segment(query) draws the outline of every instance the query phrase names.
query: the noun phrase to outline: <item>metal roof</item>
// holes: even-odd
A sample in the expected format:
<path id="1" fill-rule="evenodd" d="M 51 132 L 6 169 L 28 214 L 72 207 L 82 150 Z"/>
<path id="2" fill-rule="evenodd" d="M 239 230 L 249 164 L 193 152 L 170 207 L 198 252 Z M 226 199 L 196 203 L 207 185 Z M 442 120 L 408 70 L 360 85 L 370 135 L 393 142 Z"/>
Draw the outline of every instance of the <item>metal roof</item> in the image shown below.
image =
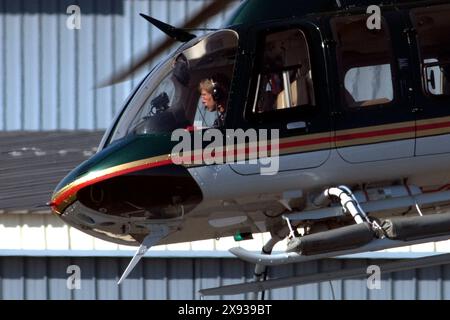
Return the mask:
<path id="1" fill-rule="evenodd" d="M 99 131 L 63 131 L 59 132 L 0 132 L 0 213 L 9 213 L 50 212 L 44 206 L 50 199 L 52 193 L 58 182 L 74 168 L 94 154 L 101 139 L 103 132 Z"/>

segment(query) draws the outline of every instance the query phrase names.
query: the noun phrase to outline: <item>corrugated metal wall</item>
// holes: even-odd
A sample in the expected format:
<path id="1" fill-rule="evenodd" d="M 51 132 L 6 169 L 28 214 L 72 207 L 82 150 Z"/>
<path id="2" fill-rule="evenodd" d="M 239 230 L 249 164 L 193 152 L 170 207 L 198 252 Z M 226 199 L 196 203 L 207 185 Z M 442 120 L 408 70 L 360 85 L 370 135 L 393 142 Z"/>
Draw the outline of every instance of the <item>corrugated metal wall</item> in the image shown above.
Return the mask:
<path id="1" fill-rule="evenodd" d="M 0 130 L 104 129 L 108 126 L 124 100 L 131 90 L 143 76 L 142 71 L 131 80 L 115 86 L 101 89 L 93 89 L 95 84 L 103 80 L 139 54 L 164 38 L 163 34 L 139 16 L 139 13 L 145 13 L 174 25 L 181 25 L 187 17 L 202 8 L 208 1 L 202 0 L 7 0 L 0 0 Z M 77 4 L 81 10 L 81 30 L 71 30 L 66 27 L 66 22 L 69 16 L 66 12 L 68 5 Z M 212 28 L 221 26 L 239 1 L 231 0 L 232 4 L 229 9 L 211 20 L 205 26 Z"/>
<path id="2" fill-rule="evenodd" d="M 124 269 L 130 259 L 118 258 L 4 258 L 0 259 L 0 299 L 153 299 L 188 299 L 201 299 L 197 290 L 223 285 L 233 284 L 252 279 L 253 267 L 235 259 L 144 259 L 121 287 L 116 284 L 120 274 Z M 450 299 L 450 266 L 442 266 L 384 275 L 382 279 L 381 290 L 368 290 L 367 279 L 357 279 L 337 281 L 332 281 L 333 291 L 329 282 L 274 290 L 267 294 L 265 298 L 274 300 L 281 299 L 290 300 L 333 299 L 333 292 L 336 299 L 360 299 L 364 300 L 391 299 Z M 333 261 L 313 262 L 296 266 L 279 267 L 271 271 L 271 277 L 282 277 L 358 267 L 383 262 L 381 261 L 349 260 L 331 260 Z M 69 276 L 66 272 L 69 265 L 78 265 L 81 269 L 81 290 L 68 290 L 66 283 Z M 212 297 L 214 299 L 249 299 L 248 295 Z"/>
<path id="3" fill-rule="evenodd" d="M 89 251 L 91 255 L 102 254 L 106 251 L 115 251 L 130 255 L 135 253 L 136 247 L 123 246 L 92 237 L 66 224 L 57 216 L 43 213 L 23 214 L 4 214 L 0 212 L 0 256 L 4 255 L 3 250 L 30 251 L 36 250 L 43 251 L 67 251 L 66 255 L 70 255 L 74 251 Z M 188 255 L 194 255 L 200 252 L 210 254 L 228 254 L 228 249 L 235 247 L 241 247 L 249 251 L 259 252 L 264 244 L 271 238 L 269 233 L 255 234 L 253 240 L 237 242 L 231 237 L 168 245 L 157 246 L 150 249 L 150 256 L 154 251 L 161 252 L 184 252 Z M 391 249 L 379 252 L 376 258 L 389 258 L 399 256 L 416 257 L 423 254 L 450 253 L 450 240 L 433 243 L 428 243 Z M 285 240 L 276 245 L 274 250 L 280 252 L 285 250 L 287 244 Z"/>

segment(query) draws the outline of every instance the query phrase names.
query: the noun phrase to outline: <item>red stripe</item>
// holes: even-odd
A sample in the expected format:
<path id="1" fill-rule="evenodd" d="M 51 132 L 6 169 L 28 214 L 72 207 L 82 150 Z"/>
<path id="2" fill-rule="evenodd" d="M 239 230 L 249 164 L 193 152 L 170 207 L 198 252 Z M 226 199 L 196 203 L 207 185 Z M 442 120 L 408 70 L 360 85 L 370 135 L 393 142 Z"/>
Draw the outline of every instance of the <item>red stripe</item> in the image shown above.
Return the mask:
<path id="1" fill-rule="evenodd" d="M 432 124 L 419 125 L 417 128 L 418 131 L 427 130 L 429 130 L 441 128 L 450 127 L 450 120 L 449 122 L 445 122 Z"/>
<path id="2" fill-rule="evenodd" d="M 407 127 L 399 128 L 392 129 L 380 130 L 368 132 L 349 134 L 340 135 L 336 136 L 335 140 L 336 142 L 341 141 L 345 141 L 364 138 L 380 137 L 381 136 L 400 134 L 404 133 L 415 132 L 416 129 L 415 126 L 411 126 Z"/>
<path id="3" fill-rule="evenodd" d="M 317 144 L 330 143 L 334 141 L 333 137 L 328 137 L 324 138 L 318 138 L 309 140 L 297 141 L 296 141 L 285 143 L 280 144 L 280 149 L 284 149 L 288 148 L 304 146 L 308 146 Z"/>
<path id="4" fill-rule="evenodd" d="M 309 146 L 319 144 L 353 140 L 365 138 L 369 138 L 386 136 L 425 130 L 430 130 L 440 128 L 450 127 L 450 121 L 441 123 L 421 125 L 416 127 L 411 125 L 407 127 L 373 131 L 358 133 L 338 135 L 334 137 L 328 137 L 283 143 L 279 145 L 280 150 L 295 147 Z M 119 171 L 93 179 L 69 189 L 52 202 L 52 206 L 59 206 L 67 198 L 86 186 L 118 176 L 146 169 L 172 164 L 172 160 L 165 160 L 154 163 L 135 167 Z M 249 147 L 245 148 L 245 153 L 249 153 Z M 239 153 L 239 150 L 235 150 L 235 155 Z M 271 149 L 269 143 L 268 150 Z"/>
<path id="5" fill-rule="evenodd" d="M 366 132 L 349 134 L 339 135 L 335 137 L 330 137 L 313 139 L 309 140 L 299 141 L 295 141 L 293 142 L 280 144 L 280 149 L 296 147 L 313 145 L 318 144 L 329 143 L 367 138 L 379 137 L 384 136 L 411 132 L 415 132 L 415 126 L 409 126 L 409 127 L 381 130 Z"/>
<path id="6" fill-rule="evenodd" d="M 157 162 L 151 164 L 147 164 L 127 169 L 122 170 L 89 180 L 81 184 L 75 186 L 67 190 L 63 193 L 56 199 L 52 203 L 53 206 L 59 206 L 64 200 L 80 190 L 85 187 L 117 176 L 126 174 L 146 169 L 172 164 L 172 160 L 165 160 Z"/>

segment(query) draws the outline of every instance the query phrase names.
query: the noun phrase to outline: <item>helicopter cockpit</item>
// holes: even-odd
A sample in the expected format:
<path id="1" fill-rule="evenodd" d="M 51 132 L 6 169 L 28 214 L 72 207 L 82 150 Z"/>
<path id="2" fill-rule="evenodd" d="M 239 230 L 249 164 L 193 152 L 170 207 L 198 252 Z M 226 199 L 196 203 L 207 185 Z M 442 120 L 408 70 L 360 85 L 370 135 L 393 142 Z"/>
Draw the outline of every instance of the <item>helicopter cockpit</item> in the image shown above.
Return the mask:
<path id="1" fill-rule="evenodd" d="M 209 79 L 214 75 L 219 75 L 224 79 L 232 79 L 238 45 L 238 34 L 231 30 L 221 30 L 192 40 L 181 47 L 162 63 L 144 80 L 127 106 L 117 120 L 109 142 L 115 141 L 131 135 L 141 135 L 159 133 L 170 133 L 176 129 L 190 129 L 209 127 L 214 123 L 216 114 L 207 111 L 201 103 L 199 85 L 202 80 Z"/>

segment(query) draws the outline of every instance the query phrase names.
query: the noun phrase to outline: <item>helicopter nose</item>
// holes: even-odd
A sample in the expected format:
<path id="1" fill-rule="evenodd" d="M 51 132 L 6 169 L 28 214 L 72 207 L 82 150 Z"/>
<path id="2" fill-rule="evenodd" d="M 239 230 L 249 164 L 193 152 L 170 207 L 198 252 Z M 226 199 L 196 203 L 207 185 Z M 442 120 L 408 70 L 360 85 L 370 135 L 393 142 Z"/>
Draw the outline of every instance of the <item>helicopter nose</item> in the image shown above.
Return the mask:
<path id="1" fill-rule="evenodd" d="M 202 194 L 197 184 L 184 167 L 172 165 L 168 165 L 118 176 L 89 186 L 79 191 L 77 197 L 80 202 L 86 207 L 90 209 L 101 213 L 115 216 L 130 217 L 144 217 L 148 219 L 168 219 L 180 216 L 197 204 L 202 200 Z"/>
<path id="2" fill-rule="evenodd" d="M 173 164 L 170 155 L 172 148 L 170 136 L 158 137 L 149 135 L 145 136 L 136 136 L 103 150 L 70 173 L 58 186 L 50 202 L 53 212 L 58 215 L 64 214 L 65 210 L 76 202 L 89 209 L 107 215 L 146 217 L 152 219 L 169 218 L 178 214 L 181 209 L 184 213 L 202 200 L 202 193 L 198 185 L 185 167 Z"/>

